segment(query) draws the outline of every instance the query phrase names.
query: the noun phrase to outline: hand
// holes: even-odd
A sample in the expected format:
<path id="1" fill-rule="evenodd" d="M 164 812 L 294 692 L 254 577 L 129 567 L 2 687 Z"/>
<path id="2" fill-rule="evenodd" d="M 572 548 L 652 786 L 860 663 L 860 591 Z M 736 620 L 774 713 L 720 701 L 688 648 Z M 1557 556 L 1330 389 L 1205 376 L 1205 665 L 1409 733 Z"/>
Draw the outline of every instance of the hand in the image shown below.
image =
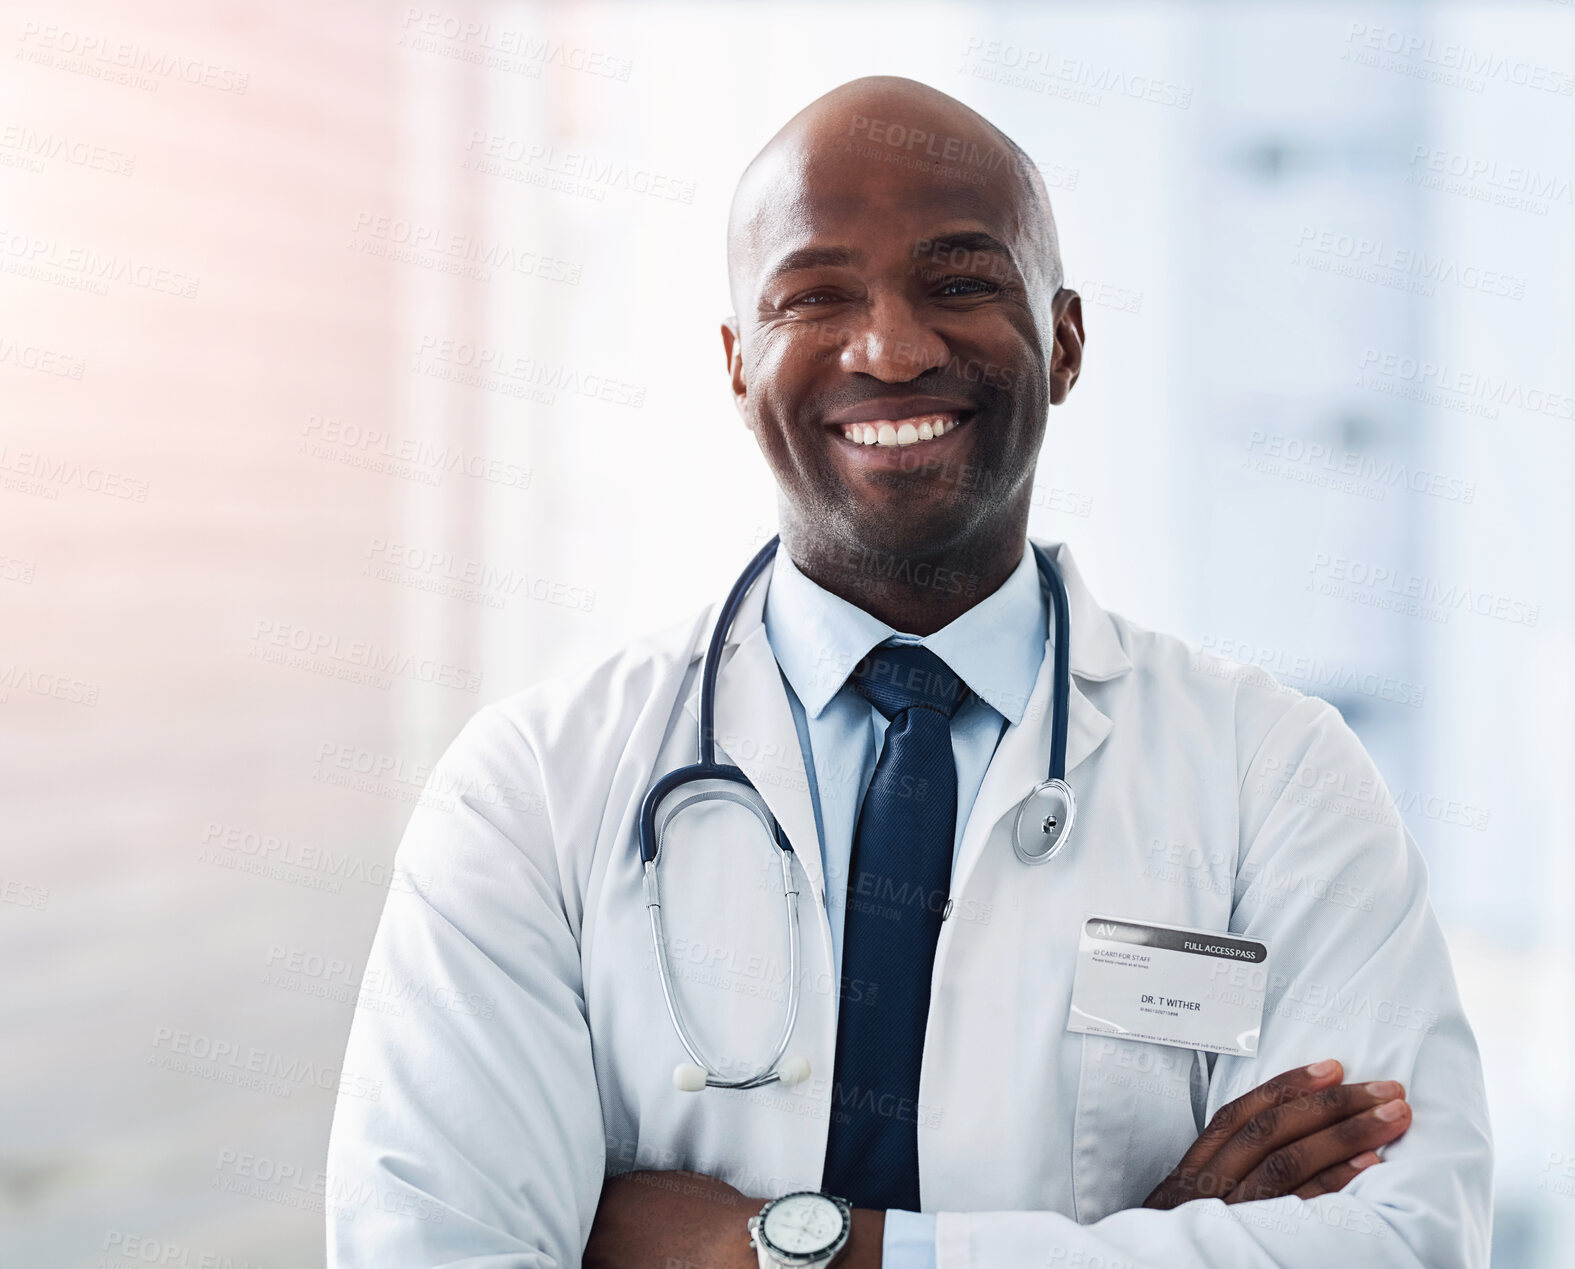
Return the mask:
<path id="1" fill-rule="evenodd" d="M 583 1269 L 757 1269 L 757 1256 L 750 1246 L 747 1221 L 763 1207 L 764 1200 L 749 1198 L 725 1182 L 701 1173 L 676 1171 L 636 1171 L 606 1180 L 582 1263 Z"/>
<path id="2" fill-rule="evenodd" d="M 1169 1176 L 1145 1200 L 1143 1207 L 1167 1210 L 1196 1198 L 1219 1198 L 1230 1204 L 1293 1195 L 1305 1199 L 1340 1190 L 1361 1171 L 1381 1161 L 1374 1151 L 1398 1138 L 1408 1129 L 1412 1115 L 1400 1084 L 1388 1081 L 1341 1086 L 1342 1067 L 1330 1060 L 1288 1071 L 1221 1108 Z"/>

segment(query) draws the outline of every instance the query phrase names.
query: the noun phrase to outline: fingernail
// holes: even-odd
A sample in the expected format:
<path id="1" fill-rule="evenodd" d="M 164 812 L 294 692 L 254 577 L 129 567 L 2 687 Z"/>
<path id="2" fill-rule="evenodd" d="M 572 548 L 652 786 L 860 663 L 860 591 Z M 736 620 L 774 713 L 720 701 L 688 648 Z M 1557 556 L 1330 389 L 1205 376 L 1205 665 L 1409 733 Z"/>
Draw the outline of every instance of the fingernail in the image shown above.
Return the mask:
<path id="1" fill-rule="evenodd" d="M 1332 1059 L 1326 1059 L 1306 1067 L 1306 1073 L 1313 1078 L 1322 1078 L 1334 1073 L 1339 1067 L 1338 1062 Z"/>
<path id="2" fill-rule="evenodd" d="M 1392 1081 L 1369 1082 L 1365 1087 L 1365 1091 L 1372 1096 L 1385 1101 L 1403 1096 L 1403 1088 L 1399 1083 Z"/>
<path id="3" fill-rule="evenodd" d="M 1348 1162 L 1351 1167 L 1359 1171 L 1381 1162 L 1380 1156 L 1371 1150 L 1355 1157 Z"/>
<path id="4" fill-rule="evenodd" d="M 1394 1100 L 1379 1106 L 1374 1112 L 1375 1117 L 1381 1121 L 1390 1122 L 1396 1121 L 1406 1113 L 1406 1103 L 1402 1100 Z"/>

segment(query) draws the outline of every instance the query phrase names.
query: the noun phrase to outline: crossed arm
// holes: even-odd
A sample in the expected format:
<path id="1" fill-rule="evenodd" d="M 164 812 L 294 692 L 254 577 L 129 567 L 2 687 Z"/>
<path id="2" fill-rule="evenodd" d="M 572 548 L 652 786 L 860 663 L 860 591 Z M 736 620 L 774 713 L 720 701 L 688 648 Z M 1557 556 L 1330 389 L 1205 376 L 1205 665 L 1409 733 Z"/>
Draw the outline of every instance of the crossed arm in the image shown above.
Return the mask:
<path id="1" fill-rule="evenodd" d="M 1295 953 L 1272 988 L 1261 1059 L 1280 1066 L 1331 1048 L 1353 1072 L 1404 1079 L 1404 1099 L 1371 1084 L 1335 1093 L 1344 1072 L 1282 1076 L 1300 1088 L 1254 1089 L 1255 1062 L 1221 1057 L 1210 1073 L 1210 1105 L 1220 1108 L 1201 1137 L 1145 1201 L 1083 1224 L 1049 1210 L 943 1211 L 937 1215 L 937 1258 L 941 1266 L 998 1269 L 1042 1248 L 1078 1260 L 1202 1269 L 1209 1264 L 1478 1269 L 1487 1262 L 1491 1152 L 1479 1061 L 1449 973 L 1447 949 L 1426 903 L 1421 857 L 1398 824 L 1325 813 L 1273 785 L 1261 795 L 1255 782 L 1301 766 L 1377 774 L 1331 710 L 1306 701 L 1244 776 L 1241 862 L 1231 928 L 1252 937 L 1291 937 Z M 335 1269 L 480 1264 L 517 1269 L 560 1269 L 577 1263 L 722 1268 L 752 1264 L 744 1223 L 764 1200 L 695 1174 L 650 1173 L 606 1181 L 605 1117 L 584 993 L 579 862 L 560 860 L 559 841 L 595 841 L 584 826 L 556 829 L 550 816 L 465 798 L 451 810 L 418 806 L 399 854 L 404 885 L 393 886 L 368 965 L 396 982 L 453 984 L 481 1013 L 412 1006 L 408 1016 L 358 1007 L 344 1063 L 368 1095 L 340 1094 L 328 1154 L 329 1265 Z M 483 712 L 445 757 L 445 775 L 484 787 L 539 787 L 533 746 L 498 712 Z M 1332 925 L 1308 878 L 1357 884 L 1372 902 L 1355 918 Z M 847 1266 L 880 1263 L 884 1214 L 858 1212 Z M 1255 1197 L 1323 1195 L 1253 1210 L 1240 1205 Z M 1386 1122 L 1376 1112 L 1393 1100 L 1416 1108 Z M 1379 1168 L 1367 1154 L 1389 1141 L 1396 1145 Z M 1318 940 L 1293 935 L 1310 924 L 1331 932 Z M 570 808 L 588 800 L 563 793 L 556 802 Z"/>
<path id="2" fill-rule="evenodd" d="M 1381 1161 L 1375 1151 L 1402 1136 L 1412 1116 L 1401 1085 L 1388 1081 L 1342 1085 L 1342 1065 L 1331 1060 L 1288 1071 L 1222 1107 L 1165 1180 L 1148 1197 L 1143 1207 L 1165 1211 L 1196 1198 L 1218 1198 L 1229 1204 L 1293 1196 L 1304 1200 L 1338 1192 L 1360 1172 Z M 727 1183 L 700 1173 L 635 1171 L 610 1179 L 604 1186 L 583 1262 L 584 1269 L 750 1269 L 758 1263 L 750 1247 L 745 1223 L 766 1200 L 744 1195 Z M 884 1212 L 855 1208 L 851 1239 L 838 1261 L 838 1269 L 875 1269 L 881 1264 Z"/>

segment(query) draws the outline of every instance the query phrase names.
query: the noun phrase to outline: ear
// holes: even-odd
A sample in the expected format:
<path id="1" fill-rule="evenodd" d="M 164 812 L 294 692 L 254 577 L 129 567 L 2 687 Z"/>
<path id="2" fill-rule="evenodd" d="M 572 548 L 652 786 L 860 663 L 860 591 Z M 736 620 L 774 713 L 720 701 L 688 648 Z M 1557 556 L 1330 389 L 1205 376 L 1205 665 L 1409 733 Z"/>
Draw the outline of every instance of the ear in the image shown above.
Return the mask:
<path id="1" fill-rule="evenodd" d="M 731 317 L 723 322 L 720 329 L 735 408 L 747 424 L 747 388 L 744 380 L 741 351 L 741 340 L 736 319 Z"/>
<path id="2" fill-rule="evenodd" d="M 1055 335 L 1049 379 L 1050 404 L 1057 405 L 1063 404 L 1079 377 L 1085 339 L 1080 296 L 1074 291 L 1064 287 L 1055 297 L 1052 308 L 1055 320 Z"/>

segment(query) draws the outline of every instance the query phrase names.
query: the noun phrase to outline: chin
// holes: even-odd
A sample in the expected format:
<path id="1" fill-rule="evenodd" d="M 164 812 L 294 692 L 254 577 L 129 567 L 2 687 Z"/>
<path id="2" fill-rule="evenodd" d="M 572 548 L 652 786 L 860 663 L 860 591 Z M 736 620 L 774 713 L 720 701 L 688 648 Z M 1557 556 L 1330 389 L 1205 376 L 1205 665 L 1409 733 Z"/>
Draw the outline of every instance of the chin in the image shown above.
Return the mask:
<path id="1" fill-rule="evenodd" d="M 843 517 L 844 535 L 852 547 L 902 558 L 926 558 L 945 551 L 962 536 L 970 517 L 958 514 L 957 509 L 943 505 L 928 505 L 923 501 L 903 497 L 900 493 L 885 499 L 876 499 L 846 511 Z"/>

